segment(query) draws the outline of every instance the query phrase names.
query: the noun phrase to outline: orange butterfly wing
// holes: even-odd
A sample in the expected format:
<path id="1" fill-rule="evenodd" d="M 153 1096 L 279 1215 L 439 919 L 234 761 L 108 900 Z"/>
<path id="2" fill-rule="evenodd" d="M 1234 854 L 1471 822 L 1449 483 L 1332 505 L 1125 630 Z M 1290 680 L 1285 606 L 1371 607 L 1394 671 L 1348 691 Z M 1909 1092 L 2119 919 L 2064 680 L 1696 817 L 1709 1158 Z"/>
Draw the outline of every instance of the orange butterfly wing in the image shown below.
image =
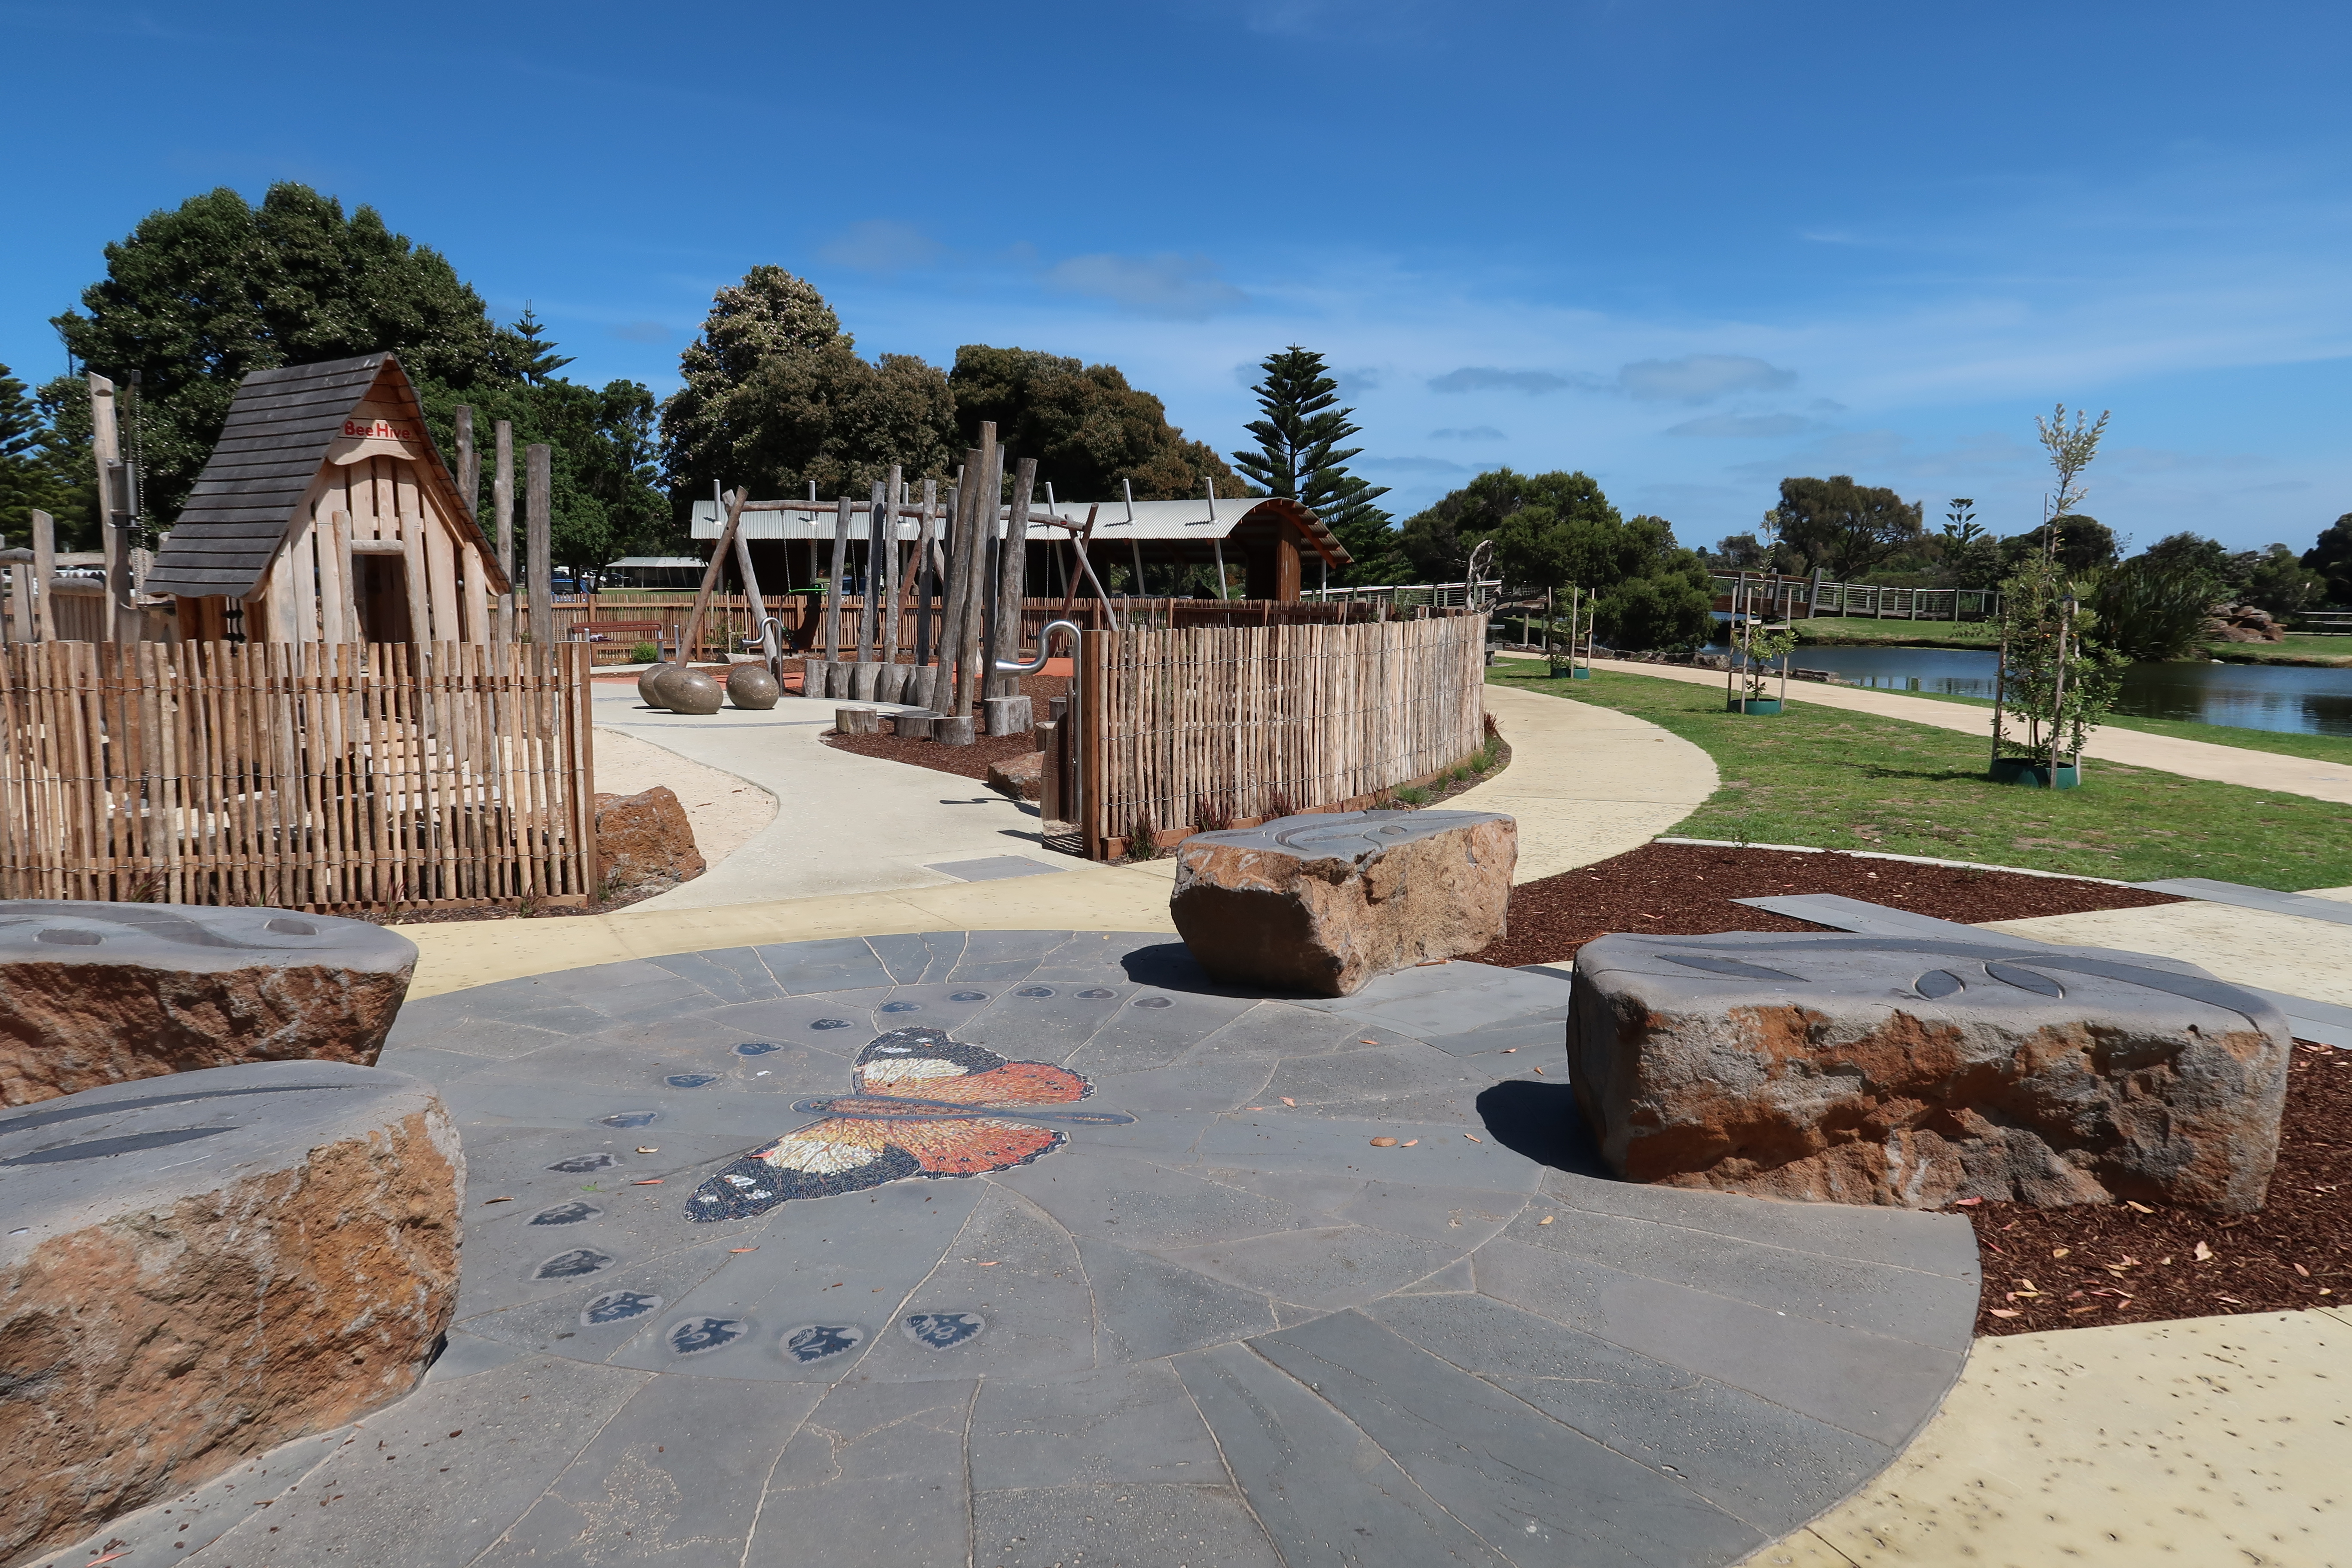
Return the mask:
<path id="1" fill-rule="evenodd" d="M 938 1121 L 880 1121 L 889 1145 L 910 1155 L 924 1174 L 965 1176 L 1007 1170 L 1034 1160 L 1065 1142 L 1064 1133 L 992 1118 L 977 1118 Z"/>
<path id="2" fill-rule="evenodd" d="M 927 1099 L 979 1105 L 1043 1105 L 1069 1102 L 1087 1097 L 1091 1087 L 1084 1078 L 1053 1064 L 1032 1061 L 1006 1061 L 1003 1066 L 954 1078 L 929 1079 L 911 1087 L 909 1091 Z"/>

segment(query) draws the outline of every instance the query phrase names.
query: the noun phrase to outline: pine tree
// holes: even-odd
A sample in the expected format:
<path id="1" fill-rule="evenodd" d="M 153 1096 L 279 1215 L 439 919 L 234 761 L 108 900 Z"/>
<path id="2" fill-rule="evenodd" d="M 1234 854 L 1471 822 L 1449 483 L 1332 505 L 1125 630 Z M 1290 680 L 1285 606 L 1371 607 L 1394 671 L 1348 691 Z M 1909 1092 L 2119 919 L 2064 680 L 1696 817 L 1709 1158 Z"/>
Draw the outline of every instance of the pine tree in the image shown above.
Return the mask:
<path id="1" fill-rule="evenodd" d="M 73 497 L 56 468 L 50 449 L 54 436 L 26 387 L 5 364 L 0 364 L 0 540 L 21 546 L 30 532 L 30 512 L 37 509 L 63 513 Z"/>
<path id="2" fill-rule="evenodd" d="M 505 331 L 509 341 L 504 346 L 513 361 L 514 373 L 529 385 L 544 385 L 556 379 L 558 372 L 573 362 L 573 357 L 556 354 L 554 342 L 546 336 L 546 325 L 536 318 L 529 300 L 520 318 Z"/>
<path id="3" fill-rule="evenodd" d="M 1388 490 L 1349 474 L 1344 465 L 1362 448 L 1339 449 L 1339 444 L 1358 432 L 1350 408 L 1338 407 L 1338 389 L 1320 354 L 1294 344 L 1262 362 L 1265 379 L 1254 389 L 1265 417 L 1245 427 L 1261 443 L 1258 451 L 1233 453 L 1234 466 L 1274 496 L 1299 500 L 1331 529 L 1357 563 L 1348 575 L 1356 581 L 1384 574 L 1398 545 L 1388 514 L 1374 504 Z"/>

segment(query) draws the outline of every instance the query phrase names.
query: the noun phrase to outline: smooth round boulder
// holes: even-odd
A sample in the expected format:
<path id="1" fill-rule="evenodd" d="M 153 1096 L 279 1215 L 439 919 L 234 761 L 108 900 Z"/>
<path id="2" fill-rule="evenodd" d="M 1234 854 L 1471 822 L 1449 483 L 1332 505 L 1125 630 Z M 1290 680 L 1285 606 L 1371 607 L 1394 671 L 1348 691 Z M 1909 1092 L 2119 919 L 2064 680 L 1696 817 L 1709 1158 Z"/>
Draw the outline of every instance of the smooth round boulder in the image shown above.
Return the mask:
<path id="1" fill-rule="evenodd" d="M 677 667 L 667 662 L 657 662 L 642 670 L 637 679 L 637 689 L 641 700 L 649 707 L 659 708 L 665 706 L 656 696 L 656 687 L 660 678 Z"/>
<path id="2" fill-rule="evenodd" d="M 418 950 L 404 935 L 366 921 L 263 908 L 58 900 L 0 900 L 0 1105 L 21 1105 L 134 1079 L 255 1061 L 315 1059 L 373 1065 L 405 997 Z"/>
<path id="3" fill-rule="evenodd" d="M 453 1315 L 457 1289 L 465 1164 L 456 1132 L 431 1085 L 397 1072 L 316 1061 L 248 1064 L 88 1090 L 0 1117 L 0 1182 L 6 1185 L 8 1220 L 0 1239 L 0 1329 L 9 1397 L 0 1401 L 0 1562 L 70 1542 L 121 1514 L 194 1487 L 280 1443 L 364 1415 L 413 1390 Z"/>
<path id="4" fill-rule="evenodd" d="M 704 671 L 681 666 L 673 668 L 656 683 L 655 690 L 658 704 L 675 712 L 692 715 L 708 715 L 719 711 L 724 693 L 719 682 Z"/>
<path id="5" fill-rule="evenodd" d="M 725 685 L 726 697 L 734 708 L 751 710 L 767 710 L 774 708 L 781 694 L 781 685 L 764 665 L 756 663 L 738 663 L 730 670 Z"/>

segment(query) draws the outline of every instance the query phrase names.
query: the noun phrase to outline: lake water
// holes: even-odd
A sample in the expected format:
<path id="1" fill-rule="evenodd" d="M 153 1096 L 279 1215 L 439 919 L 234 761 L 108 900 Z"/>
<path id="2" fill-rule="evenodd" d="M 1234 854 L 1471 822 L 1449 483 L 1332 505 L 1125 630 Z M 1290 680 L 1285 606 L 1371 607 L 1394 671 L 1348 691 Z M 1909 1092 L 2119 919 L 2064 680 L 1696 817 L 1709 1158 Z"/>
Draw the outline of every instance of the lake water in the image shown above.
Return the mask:
<path id="1" fill-rule="evenodd" d="M 2331 668 L 2180 662 L 2135 665 L 2127 671 L 2116 711 L 2129 716 L 2181 720 L 2272 731 L 2352 737 L 2352 667 Z M 1896 690 L 1915 689 L 1986 699 L 1993 697 L 1996 656 L 1990 652 L 1932 648 L 1805 646 L 1797 650 L 1792 662 L 1804 668 L 1831 670 L 1857 685 Z"/>

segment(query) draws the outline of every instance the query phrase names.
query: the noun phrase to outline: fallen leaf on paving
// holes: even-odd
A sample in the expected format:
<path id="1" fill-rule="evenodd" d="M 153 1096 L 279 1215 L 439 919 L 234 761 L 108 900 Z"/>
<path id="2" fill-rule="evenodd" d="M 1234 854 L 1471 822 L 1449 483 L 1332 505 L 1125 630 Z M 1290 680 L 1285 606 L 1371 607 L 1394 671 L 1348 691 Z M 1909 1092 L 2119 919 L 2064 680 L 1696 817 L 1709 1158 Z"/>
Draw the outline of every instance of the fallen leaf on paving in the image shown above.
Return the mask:
<path id="1" fill-rule="evenodd" d="M 976 1267 L 998 1267 L 1001 1260 L 988 1260 L 986 1261 L 976 1261 Z"/>
<path id="2" fill-rule="evenodd" d="M 1544 1070 L 1539 1065 L 1533 1067 L 1532 1071 L 1538 1075 L 1542 1075 Z"/>
<path id="3" fill-rule="evenodd" d="M 1465 1132 L 1464 1135 L 1465 1139 L 1474 1142 L 1483 1142 L 1483 1141 L 1475 1135 Z"/>
<path id="4" fill-rule="evenodd" d="M 730 1253 L 740 1254 L 751 1252 L 757 1250 L 757 1247 L 746 1247 L 730 1248 Z"/>
<path id="5" fill-rule="evenodd" d="M 1498 1054 L 1516 1054 L 1519 1047 L 1506 1047 Z"/>
<path id="6" fill-rule="evenodd" d="M 1286 1106 L 1295 1107 L 1297 1102 L 1292 1097 L 1281 1097 L 1281 1103 Z"/>
<path id="7" fill-rule="evenodd" d="M 631 1184 L 663 1184 L 663 1179 L 658 1178 L 635 1180 Z"/>
<path id="8" fill-rule="evenodd" d="M 1370 1046 L 1378 1045 L 1378 1041 L 1369 1038 L 1362 1038 L 1359 1042 Z"/>
<path id="9" fill-rule="evenodd" d="M 1545 1215 L 1538 1221 L 1538 1226 L 1549 1226 L 1554 1224 L 1556 1216 Z"/>
<path id="10" fill-rule="evenodd" d="M 660 1152 L 657 1146 L 637 1146 L 635 1152 L 641 1153 L 653 1153 Z"/>
<path id="11" fill-rule="evenodd" d="M 2210 1261 L 2214 1255 L 2207 1243 L 2200 1239 L 2196 1243 L 2191 1256 L 2198 1261 Z"/>
<path id="12" fill-rule="evenodd" d="M 484 1201 L 483 1206 L 502 1203 L 516 1201 L 514 1197 L 508 1195 L 501 1195 Z"/>
<path id="13" fill-rule="evenodd" d="M 1373 1138 L 1370 1141 L 1370 1146 L 1383 1148 L 1397 1146 L 1399 1141 L 1392 1137 L 1382 1136 Z"/>
<path id="14" fill-rule="evenodd" d="M 1404 1141 L 1402 1146 L 1409 1148 L 1416 1145 L 1421 1141 L 1417 1139 Z"/>

